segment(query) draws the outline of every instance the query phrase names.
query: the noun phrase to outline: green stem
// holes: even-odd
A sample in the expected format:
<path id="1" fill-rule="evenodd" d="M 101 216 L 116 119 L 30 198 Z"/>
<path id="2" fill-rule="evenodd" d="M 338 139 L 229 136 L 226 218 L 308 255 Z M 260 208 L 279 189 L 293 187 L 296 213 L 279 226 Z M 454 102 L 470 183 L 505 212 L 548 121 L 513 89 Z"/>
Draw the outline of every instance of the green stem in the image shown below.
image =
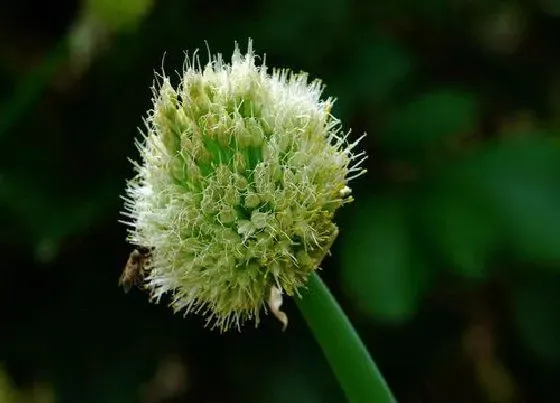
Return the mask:
<path id="1" fill-rule="evenodd" d="M 298 306 L 327 359 L 347 398 L 350 403 L 395 403 L 396 401 L 385 381 L 361 340 L 339 305 L 319 276 L 314 272 L 309 278 L 307 290 L 303 294 L 303 298 L 295 298 Z"/>

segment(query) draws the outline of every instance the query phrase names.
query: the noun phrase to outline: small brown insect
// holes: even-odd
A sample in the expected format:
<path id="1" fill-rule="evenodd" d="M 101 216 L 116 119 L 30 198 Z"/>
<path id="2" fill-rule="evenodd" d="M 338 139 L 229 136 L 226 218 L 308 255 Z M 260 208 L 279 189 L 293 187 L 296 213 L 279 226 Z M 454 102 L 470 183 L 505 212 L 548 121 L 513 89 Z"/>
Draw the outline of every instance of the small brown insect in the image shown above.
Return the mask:
<path id="1" fill-rule="evenodd" d="M 145 277 L 145 269 L 146 261 L 148 258 L 148 249 L 143 248 L 133 250 L 130 254 L 122 274 L 119 279 L 119 286 L 123 286 L 125 293 L 128 293 L 133 286 L 141 287 Z"/>

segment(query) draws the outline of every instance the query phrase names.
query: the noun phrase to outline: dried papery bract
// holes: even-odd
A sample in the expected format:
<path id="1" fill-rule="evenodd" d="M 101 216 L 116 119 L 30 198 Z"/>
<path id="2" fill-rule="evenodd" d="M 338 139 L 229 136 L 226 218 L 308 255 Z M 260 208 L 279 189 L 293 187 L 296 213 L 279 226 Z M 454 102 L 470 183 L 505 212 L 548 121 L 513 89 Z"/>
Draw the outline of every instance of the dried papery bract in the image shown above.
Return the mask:
<path id="1" fill-rule="evenodd" d="M 349 144 L 338 120 L 331 115 L 332 99 L 321 100 L 322 84 L 318 81 L 309 81 L 305 73 L 295 74 L 287 70 L 275 70 L 269 73 L 264 65 L 258 66 L 249 40 L 247 54 L 242 54 L 237 46 L 229 63 L 225 63 L 219 54 L 202 68 L 196 54 L 185 63 L 179 85 L 175 89 L 166 75 L 161 75 L 154 89 L 153 108 L 147 115 L 143 138 L 138 144 L 141 161 L 135 164 L 137 175 L 127 183 L 125 210 L 132 244 L 150 248 L 152 252 L 146 286 L 150 289 L 156 302 L 168 293 L 173 310 L 184 313 L 193 312 L 205 315 L 208 325 L 224 330 L 241 327 L 248 319 L 259 323 L 259 315 L 268 305 L 278 317 L 278 294 L 294 295 L 324 258 L 339 232 L 333 221 L 335 210 L 352 199 L 348 181 L 364 172 L 360 165 L 366 155 L 352 152 L 358 141 Z"/>

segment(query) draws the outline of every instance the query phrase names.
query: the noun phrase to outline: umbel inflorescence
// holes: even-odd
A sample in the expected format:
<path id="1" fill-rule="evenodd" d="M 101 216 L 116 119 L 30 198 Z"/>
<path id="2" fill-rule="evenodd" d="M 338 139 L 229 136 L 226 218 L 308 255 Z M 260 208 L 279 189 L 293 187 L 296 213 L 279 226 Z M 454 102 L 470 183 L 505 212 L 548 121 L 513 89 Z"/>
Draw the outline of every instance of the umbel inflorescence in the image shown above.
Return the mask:
<path id="1" fill-rule="evenodd" d="M 259 322 L 259 313 L 269 305 L 273 312 L 278 312 L 271 299 L 278 301 L 278 294 L 294 295 L 325 257 L 338 233 L 333 217 L 336 210 L 351 199 L 348 181 L 364 172 L 360 165 L 366 155 L 351 152 L 358 141 L 349 144 L 338 120 L 331 115 L 332 99 L 321 100 L 323 85 L 317 80 L 309 82 L 306 73 L 295 74 L 287 70 L 275 70 L 270 74 L 264 64 L 258 66 L 249 40 L 248 52 L 243 56 L 237 46 L 228 65 L 217 54 L 203 68 L 196 53 L 187 58 L 179 85 L 175 89 L 166 75 L 160 76 L 153 90 L 153 108 L 148 114 L 142 140 L 137 143 L 141 158 L 141 163 L 134 163 L 137 174 L 127 185 L 125 210 L 130 228 L 129 239 L 131 243 L 151 250 L 145 285 L 157 302 L 166 293 L 175 311 L 202 313 L 207 319 L 207 324 L 225 330 L 233 326 L 239 328 L 249 318 Z"/>

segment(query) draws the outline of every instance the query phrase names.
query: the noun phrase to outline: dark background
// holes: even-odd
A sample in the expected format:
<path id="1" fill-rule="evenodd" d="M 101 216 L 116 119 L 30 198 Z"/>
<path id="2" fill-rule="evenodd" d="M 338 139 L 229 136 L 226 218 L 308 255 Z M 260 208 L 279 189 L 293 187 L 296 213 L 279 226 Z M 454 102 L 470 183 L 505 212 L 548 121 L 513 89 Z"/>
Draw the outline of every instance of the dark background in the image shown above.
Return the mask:
<path id="1" fill-rule="evenodd" d="M 292 301 L 286 302 L 291 324 L 285 334 L 273 317 L 267 317 L 260 328 L 222 335 L 205 329 L 200 317 L 175 315 L 164 305 L 151 305 L 138 290 L 125 296 L 116 283 L 131 248 L 125 243 L 126 228 L 118 223 L 126 179 L 133 174 L 127 158 L 137 156 L 133 143 L 150 102 L 154 71 L 161 71 L 162 61 L 168 74 L 181 68 L 185 51 L 210 48 L 229 59 L 236 40 L 244 51 L 250 36 L 259 55 L 266 53 L 267 65 L 307 71 L 327 84 L 325 95 L 338 97 L 334 112 L 355 137 L 365 131 L 369 173 L 352 184 L 356 202 L 343 208 L 337 218 L 342 231 L 321 273 L 356 326 L 401 403 L 478 402 L 498 403 L 558 401 L 560 350 L 560 0 L 520 1 L 462 0 L 313 0 L 253 1 L 105 0 L 44 2 L 21 0 L 2 3 L 0 16 L 0 403 L 253 402 L 344 402 L 343 396 L 328 366 Z"/>

